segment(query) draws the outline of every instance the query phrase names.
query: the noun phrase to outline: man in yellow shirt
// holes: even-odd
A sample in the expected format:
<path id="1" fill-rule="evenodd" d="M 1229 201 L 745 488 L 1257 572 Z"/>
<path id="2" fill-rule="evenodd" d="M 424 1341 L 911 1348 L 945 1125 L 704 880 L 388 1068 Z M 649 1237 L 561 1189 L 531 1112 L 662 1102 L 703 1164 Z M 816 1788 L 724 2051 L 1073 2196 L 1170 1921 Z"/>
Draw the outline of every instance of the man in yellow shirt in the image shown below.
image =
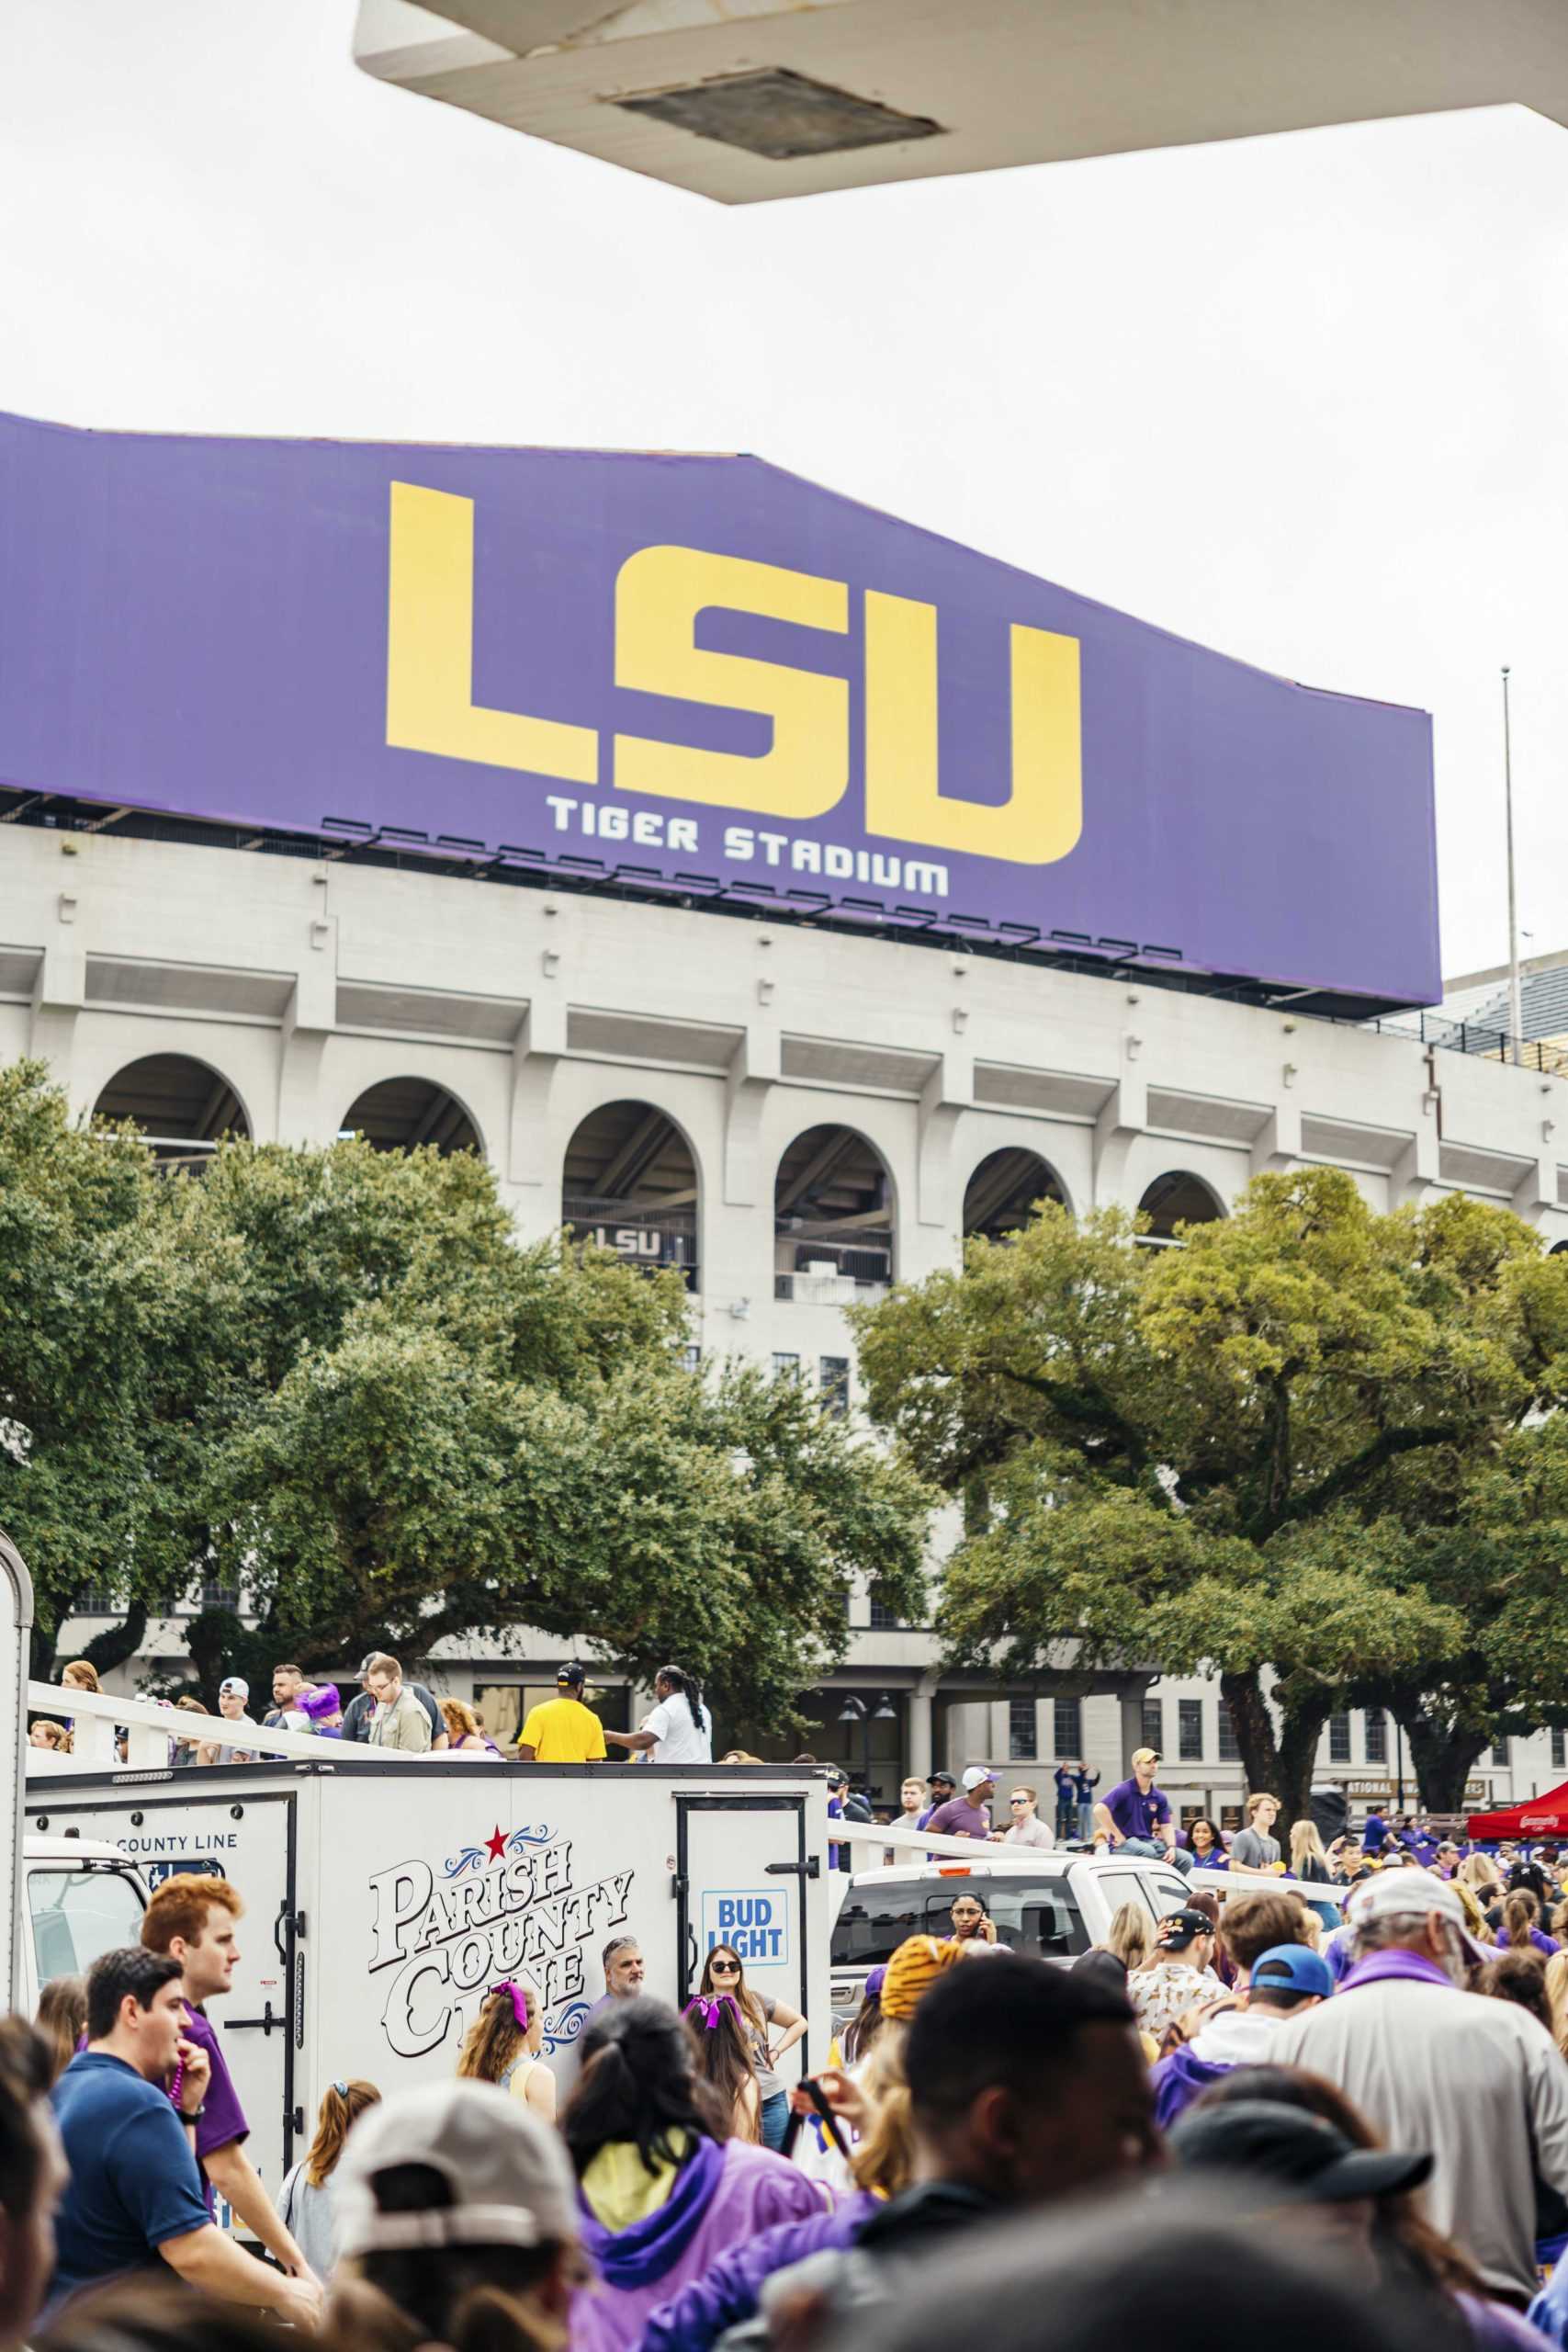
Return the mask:
<path id="1" fill-rule="evenodd" d="M 523 1727 L 518 1745 L 520 1758 L 548 1763 L 575 1763 L 606 1759 L 607 1751 L 601 1720 L 581 1699 L 585 1678 L 582 1666 L 569 1662 L 557 1669 L 557 1697 L 532 1709 Z"/>

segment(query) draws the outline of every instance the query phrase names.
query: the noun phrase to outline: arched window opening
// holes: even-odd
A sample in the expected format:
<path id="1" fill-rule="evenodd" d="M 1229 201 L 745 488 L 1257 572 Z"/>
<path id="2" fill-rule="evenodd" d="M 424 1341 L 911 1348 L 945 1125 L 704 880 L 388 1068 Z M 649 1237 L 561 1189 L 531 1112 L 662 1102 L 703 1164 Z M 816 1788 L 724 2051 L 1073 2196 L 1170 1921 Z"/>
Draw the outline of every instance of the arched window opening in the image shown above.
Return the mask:
<path id="1" fill-rule="evenodd" d="M 1066 1193 L 1059 1179 L 1041 1155 L 1022 1148 L 1005 1148 L 992 1153 L 980 1162 L 969 1179 L 964 1202 L 963 1232 L 964 1238 L 979 1236 L 995 1241 L 1027 1226 L 1035 1204 L 1045 1199 L 1066 1206 Z"/>
<path id="2" fill-rule="evenodd" d="M 1154 1180 L 1145 1190 L 1139 1204 L 1140 1211 L 1151 1220 L 1148 1231 L 1139 1238 L 1145 1247 L 1179 1247 L 1178 1226 L 1204 1224 L 1221 1219 L 1225 1212 L 1207 1183 L 1189 1171 L 1174 1170 Z"/>
<path id="3" fill-rule="evenodd" d="M 95 1105 L 95 1115 L 114 1122 L 130 1121 L 141 1131 L 160 1169 L 201 1169 L 225 1136 L 249 1139 L 250 1126 L 236 1091 L 227 1080 L 207 1064 L 188 1056 L 166 1054 L 142 1057 L 123 1068 L 103 1088 Z"/>
<path id="4" fill-rule="evenodd" d="M 563 1176 L 562 1221 L 574 1241 L 592 1240 L 629 1262 L 649 1270 L 679 1267 L 690 1290 L 699 1288 L 698 1238 L 699 1183 L 694 1156 L 682 1134 L 667 1114 L 643 1100 L 623 1100 L 602 1106 L 581 1122 L 567 1149 Z"/>
<path id="5" fill-rule="evenodd" d="M 409 1150 L 430 1145 L 444 1157 L 463 1150 L 481 1151 L 480 1139 L 466 1109 L 446 1090 L 425 1079 L 403 1077 L 382 1080 L 361 1094 L 347 1113 L 339 1130 L 340 1139 L 357 1136 L 378 1150 Z"/>
<path id="6" fill-rule="evenodd" d="M 895 1238 L 891 1179 L 880 1156 L 866 1139 L 848 1126 L 818 1125 L 792 1142 L 780 1162 L 775 1187 L 775 1297 L 805 1303 L 842 1304 L 884 1295 L 895 1277 Z"/>

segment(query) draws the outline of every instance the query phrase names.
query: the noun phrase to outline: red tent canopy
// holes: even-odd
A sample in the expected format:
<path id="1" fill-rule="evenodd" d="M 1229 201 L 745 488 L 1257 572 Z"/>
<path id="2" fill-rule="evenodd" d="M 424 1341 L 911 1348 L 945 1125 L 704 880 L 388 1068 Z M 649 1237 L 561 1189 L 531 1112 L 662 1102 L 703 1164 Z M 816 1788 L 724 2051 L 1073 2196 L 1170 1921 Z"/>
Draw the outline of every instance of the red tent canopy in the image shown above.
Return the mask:
<path id="1" fill-rule="evenodd" d="M 1530 1838 L 1568 1838 L 1568 1781 L 1538 1797 L 1508 1808 L 1470 1815 L 1466 1826 L 1471 1840 Z"/>

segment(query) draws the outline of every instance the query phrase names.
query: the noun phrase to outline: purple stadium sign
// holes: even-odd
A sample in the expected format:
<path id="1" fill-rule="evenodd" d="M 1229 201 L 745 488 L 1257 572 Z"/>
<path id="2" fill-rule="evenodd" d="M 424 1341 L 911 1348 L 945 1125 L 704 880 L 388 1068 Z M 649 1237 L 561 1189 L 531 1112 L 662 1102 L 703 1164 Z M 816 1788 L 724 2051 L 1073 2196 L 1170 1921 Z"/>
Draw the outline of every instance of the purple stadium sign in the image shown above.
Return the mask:
<path id="1" fill-rule="evenodd" d="M 1093 952 L 1389 1002 L 1430 1002 L 1439 994 L 1430 724 L 1421 712 L 1313 691 L 1198 647 L 752 458 L 232 440 L 87 433 L 0 418 L 0 785 L 125 807 L 512 863 L 662 888 Z"/>

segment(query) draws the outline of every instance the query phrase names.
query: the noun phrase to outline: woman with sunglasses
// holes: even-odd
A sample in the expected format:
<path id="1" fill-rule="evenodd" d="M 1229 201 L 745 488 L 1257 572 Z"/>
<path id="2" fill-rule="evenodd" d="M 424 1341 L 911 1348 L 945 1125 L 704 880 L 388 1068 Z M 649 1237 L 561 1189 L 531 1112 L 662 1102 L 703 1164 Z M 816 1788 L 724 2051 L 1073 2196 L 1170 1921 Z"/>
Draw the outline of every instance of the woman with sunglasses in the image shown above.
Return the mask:
<path id="1" fill-rule="evenodd" d="M 789 2112 L 786 2088 L 777 2071 L 777 2062 L 807 2031 L 807 2019 L 787 2004 L 747 1987 L 740 1956 L 734 1945 L 718 1943 L 706 1955 L 698 1996 L 706 2003 L 728 1995 L 736 2005 L 756 2079 L 760 2106 L 760 2135 L 762 2144 L 776 2151 L 782 2146 Z M 771 2038 L 774 2026 L 784 2030 L 775 2042 Z"/>

